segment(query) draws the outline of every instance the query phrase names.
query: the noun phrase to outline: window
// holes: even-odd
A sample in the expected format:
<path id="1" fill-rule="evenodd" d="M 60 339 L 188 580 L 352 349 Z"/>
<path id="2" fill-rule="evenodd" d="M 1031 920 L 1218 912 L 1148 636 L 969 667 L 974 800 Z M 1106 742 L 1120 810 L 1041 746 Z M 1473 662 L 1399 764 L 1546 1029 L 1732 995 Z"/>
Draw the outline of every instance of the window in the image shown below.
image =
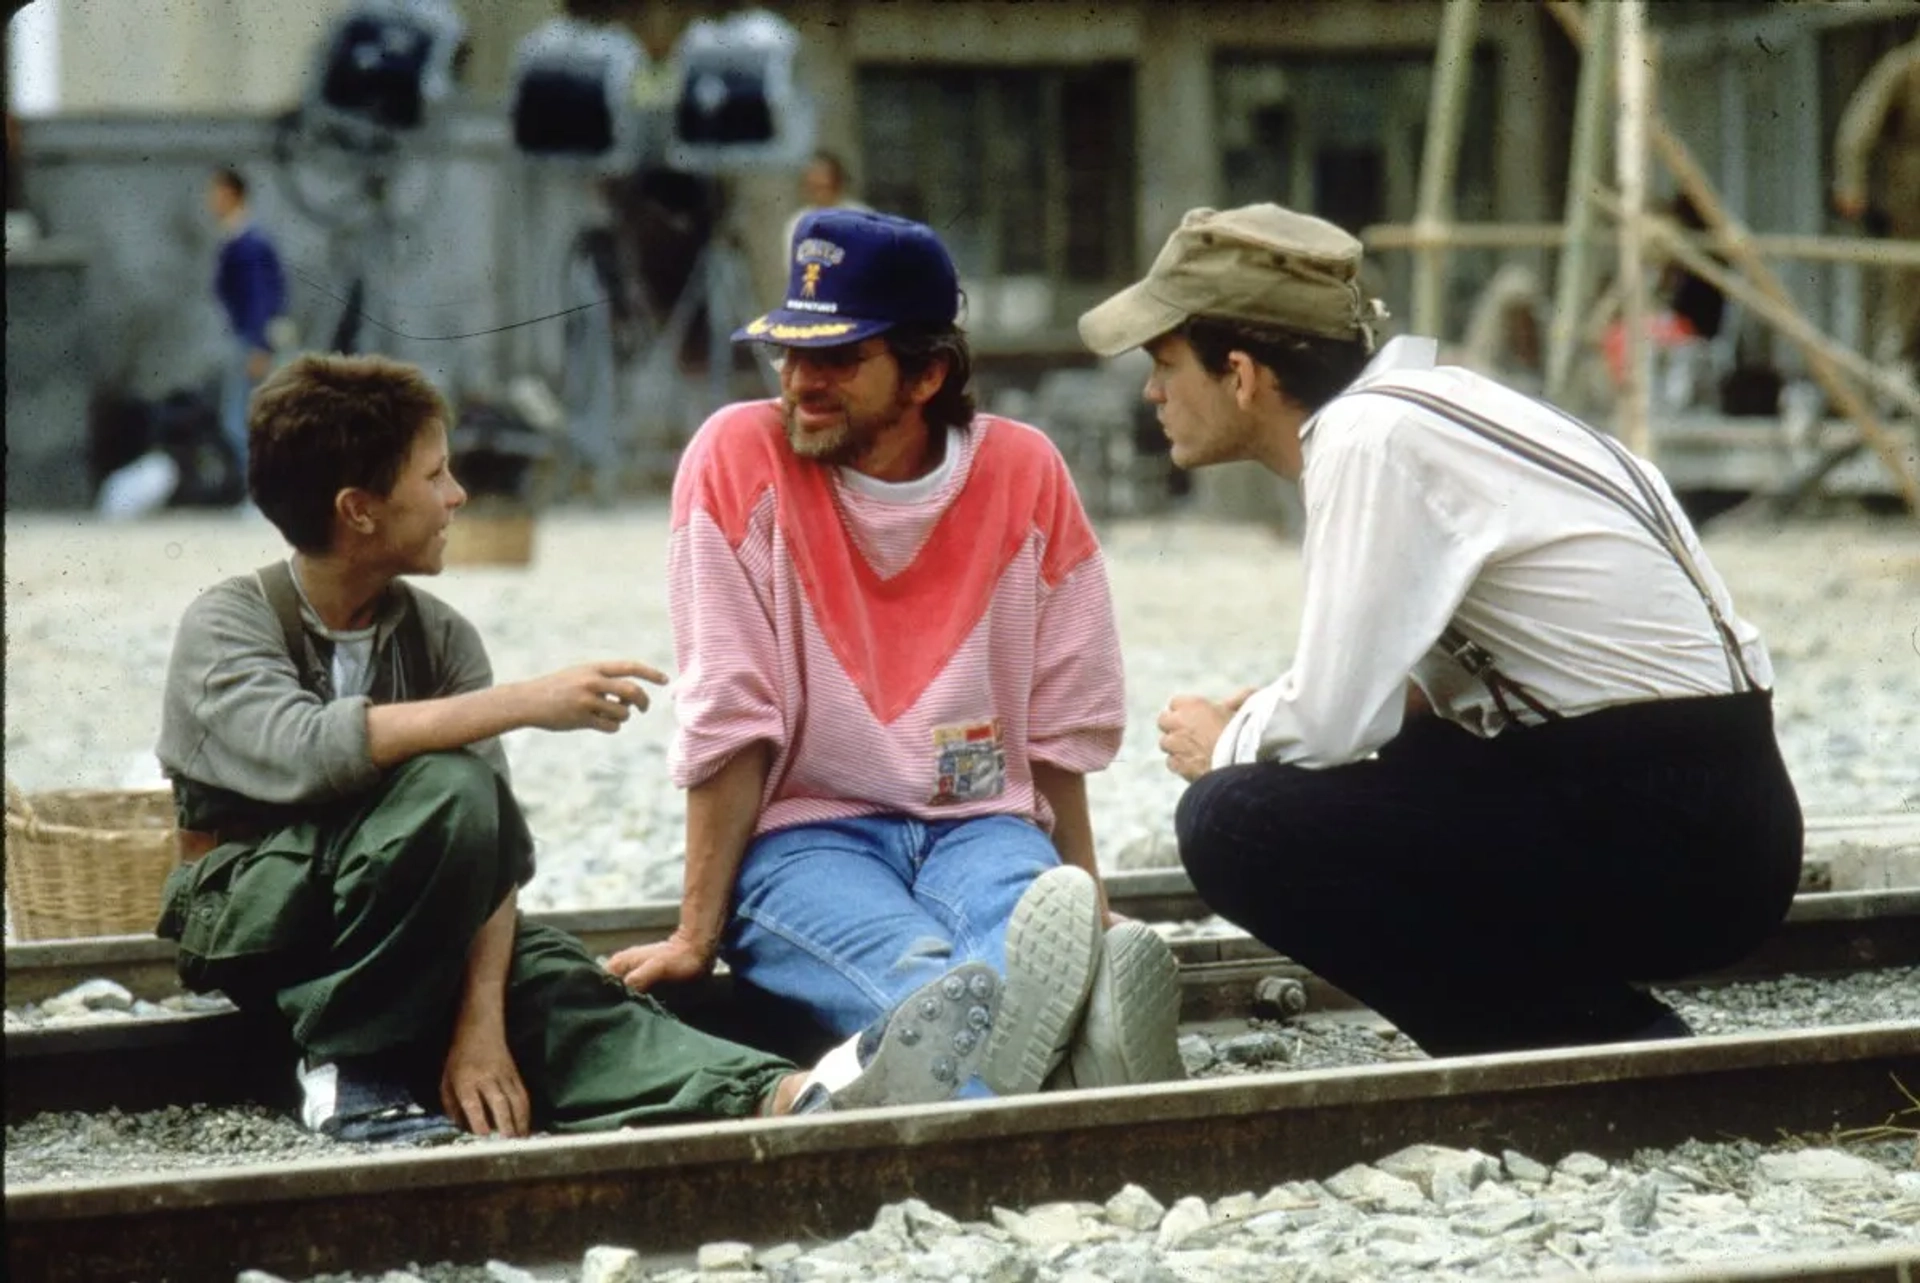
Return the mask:
<path id="1" fill-rule="evenodd" d="M 1432 80 L 1432 53 L 1411 51 L 1403 55 L 1222 57 L 1215 65 L 1224 203 L 1229 207 L 1266 200 L 1317 214 L 1357 235 L 1370 224 L 1413 220 Z M 1453 215 L 1457 221 L 1490 220 L 1495 210 L 1493 156 L 1498 118 L 1493 54 L 1483 50 L 1475 59 L 1458 160 Z M 1490 275 L 1500 256 L 1490 251 L 1462 251 L 1455 256 L 1448 313 L 1457 320 L 1471 304 L 1475 284 Z M 1373 283 L 1393 300 L 1405 300 L 1409 278 L 1409 256 L 1389 253 L 1378 260 L 1385 279 Z"/>
<path id="2" fill-rule="evenodd" d="M 869 65 L 859 71 L 863 197 L 876 208 L 926 222 L 939 232 L 955 256 L 961 275 L 989 306 L 969 312 L 973 327 L 1011 332 L 1058 328 L 1133 275 L 1134 191 L 1133 70 L 1124 63 L 1066 67 L 1009 68 Z M 1016 292 L 1009 278 L 1025 278 Z"/>

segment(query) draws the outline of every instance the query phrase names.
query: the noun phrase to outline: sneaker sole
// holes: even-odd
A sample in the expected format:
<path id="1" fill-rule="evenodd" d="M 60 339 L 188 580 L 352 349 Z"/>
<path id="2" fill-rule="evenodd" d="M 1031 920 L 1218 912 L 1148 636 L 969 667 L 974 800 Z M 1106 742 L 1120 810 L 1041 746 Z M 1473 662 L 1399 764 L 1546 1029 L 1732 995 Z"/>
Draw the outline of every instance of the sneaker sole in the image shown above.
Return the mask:
<path id="1" fill-rule="evenodd" d="M 975 961 L 957 967 L 915 991 L 892 1009 L 875 1051 L 858 1078 L 830 1095 L 834 1111 L 946 1101 L 980 1069 L 992 1031 L 997 1026 L 1004 985 L 993 967 Z"/>
<path id="2" fill-rule="evenodd" d="M 1177 962 L 1165 941 L 1142 922 L 1125 922 L 1107 932 L 1087 1009 L 1067 1060 L 1073 1086 L 1083 1088 L 1177 1081 L 1187 1076 L 1177 1048 L 1180 993 Z"/>
<path id="3" fill-rule="evenodd" d="M 1093 881 L 1083 870 L 1064 865 L 1041 874 L 1016 905 L 1006 933 L 1007 983 L 980 1077 L 1001 1097 L 1038 1091 L 1073 1035 L 1092 985 L 1100 938 L 1098 899 Z"/>

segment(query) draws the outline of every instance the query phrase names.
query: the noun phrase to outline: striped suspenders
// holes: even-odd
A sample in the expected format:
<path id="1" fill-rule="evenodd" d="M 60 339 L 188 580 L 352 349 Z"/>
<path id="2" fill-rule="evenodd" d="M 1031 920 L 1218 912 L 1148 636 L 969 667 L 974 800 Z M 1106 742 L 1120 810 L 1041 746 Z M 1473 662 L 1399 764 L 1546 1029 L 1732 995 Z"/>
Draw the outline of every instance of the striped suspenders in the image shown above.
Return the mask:
<path id="1" fill-rule="evenodd" d="M 1626 511 L 1668 552 L 1700 596 L 1721 642 L 1728 664 L 1729 678 L 1735 692 L 1758 688 L 1746 666 L 1734 633 L 1689 551 L 1673 516 L 1636 465 L 1631 454 L 1615 439 L 1544 401 L 1539 403 L 1591 435 L 1616 457 L 1643 502 L 1637 502 L 1616 481 L 1579 462 L 1553 452 L 1512 429 L 1463 406 L 1417 389 L 1374 385 L 1348 395 L 1374 394 L 1398 399 L 1427 410 L 1528 461 L 1587 488 Z M 1438 638 L 1440 648 L 1485 685 L 1504 715 L 1519 725 L 1507 700 L 1516 699 L 1546 722 L 1561 717 L 1500 671 L 1493 656 L 1451 622 Z"/>

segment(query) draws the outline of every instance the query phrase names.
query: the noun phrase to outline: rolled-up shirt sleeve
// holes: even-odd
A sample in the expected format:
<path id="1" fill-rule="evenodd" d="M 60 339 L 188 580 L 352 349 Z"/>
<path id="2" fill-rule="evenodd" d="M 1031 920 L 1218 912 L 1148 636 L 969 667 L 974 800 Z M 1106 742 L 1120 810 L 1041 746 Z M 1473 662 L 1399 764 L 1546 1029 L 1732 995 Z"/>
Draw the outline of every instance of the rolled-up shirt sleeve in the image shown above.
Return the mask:
<path id="1" fill-rule="evenodd" d="M 1040 604 L 1036 642 L 1036 670 L 1029 708 L 1029 753 L 1032 758 L 1083 775 L 1106 768 L 1118 753 L 1125 727 L 1124 669 L 1110 587 L 1101 555 L 1096 549 L 1046 592 Z"/>
<path id="2" fill-rule="evenodd" d="M 491 688 L 494 682 L 490 659 L 477 628 L 463 616 L 449 612 L 446 617 L 443 634 L 438 651 L 441 657 L 441 679 L 435 689 L 424 697 L 443 698 Z M 500 737 L 489 737 L 470 744 L 467 748 L 485 761 L 504 779 L 511 779 L 504 746 Z"/>
<path id="3" fill-rule="evenodd" d="M 763 740 L 782 750 L 787 738 L 778 642 L 768 606 L 754 586 L 771 579 L 771 495 L 738 546 L 697 506 L 673 532 L 669 552 L 669 605 L 678 675 L 674 694 L 677 729 L 669 754 L 670 775 L 676 787 L 691 788 L 703 783 L 744 747 Z"/>
<path id="4" fill-rule="evenodd" d="M 365 696 L 325 701 L 303 688 L 275 615 L 259 600 L 250 600 L 238 580 L 207 591 L 187 609 L 177 630 L 170 665 L 160 749 L 163 764 L 169 771 L 267 803 L 292 804 L 328 801 L 363 791 L 380 778 L 370 753 Z"/>
<path id="5" fill-rule="evenodd" d="M 1387 448 L 1392 429 L 1361 428 L 1325 442 L 1307 468 L 1308 514 L 1304 543 L 1305 591 L 1299 640 L 1292 666 L 1277 680 L 1249 697 L 1215 745 L 1213 767 L 1265 760 L 1315 767 L 1338 765 L 1366 757 L 1396 736 L 1402 724 L 1406 683 L 1415 665 L 1447 626 L 1485 560 L 1486 549 L 1460 535 L 1433 503 L 1432 490 Z"/>

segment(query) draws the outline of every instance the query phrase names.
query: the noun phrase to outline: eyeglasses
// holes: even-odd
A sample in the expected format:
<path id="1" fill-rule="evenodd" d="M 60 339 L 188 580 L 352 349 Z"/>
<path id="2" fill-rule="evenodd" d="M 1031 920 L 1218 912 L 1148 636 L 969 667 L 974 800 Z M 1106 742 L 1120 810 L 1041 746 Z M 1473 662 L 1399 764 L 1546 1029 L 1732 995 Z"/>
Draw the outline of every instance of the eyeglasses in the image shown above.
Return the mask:
<path id="1" fill-rule="evenodd" d="M 791 362 L 803 363 L 834 379 L 844 379 L 852 376 L 864 363 L 886 353 L 885 343 L 870 347 L 863 342 L 825 347 L 790 347 L 769 343 L 758 344 L 761 355 L 776 371 L 785 372 Z"/>

